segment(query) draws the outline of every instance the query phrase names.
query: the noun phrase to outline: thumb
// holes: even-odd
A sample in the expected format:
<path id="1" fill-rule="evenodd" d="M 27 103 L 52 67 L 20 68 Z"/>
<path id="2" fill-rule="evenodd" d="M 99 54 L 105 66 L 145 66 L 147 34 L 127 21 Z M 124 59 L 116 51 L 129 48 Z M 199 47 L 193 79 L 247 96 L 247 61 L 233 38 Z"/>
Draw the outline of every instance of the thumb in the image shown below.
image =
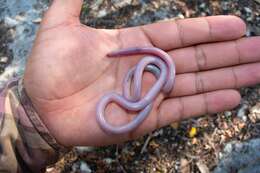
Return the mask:
<path id="1" fill-rule="evenodd" d="M 51 28 L 57 26 L 57 25 L 74 23 L 79 22 L 79 18 L 81 11 L 82 6 L 83 4 L 83 0 L 53 0 L 53 1 L 49 9 L 46 13 L 43 19 L 42 24 L 42 28 Z"/>

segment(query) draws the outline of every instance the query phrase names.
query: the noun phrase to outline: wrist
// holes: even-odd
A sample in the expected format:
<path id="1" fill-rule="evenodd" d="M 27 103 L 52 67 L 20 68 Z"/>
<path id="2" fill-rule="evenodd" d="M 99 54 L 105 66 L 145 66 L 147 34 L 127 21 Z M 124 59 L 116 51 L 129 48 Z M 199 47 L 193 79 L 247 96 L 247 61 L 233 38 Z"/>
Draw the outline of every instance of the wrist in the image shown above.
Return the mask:
<path id="1" fill-rule="evenodd" d="M 52 147 L 54 148 L 54 150 L 60 153 L 65 153 L 69 151 L 71 149 L 68 147 L 64 147 L 66 146 L 62 145 L 64 143 L 59 143 L 56 138 L 50 131 L 40 116 L 37 110 L 33 104 L 30 98 L 27 93 L 23 83 L 23 79 L 21 79 L 19 80 L 18 89 L 18 93 L 20 102 L 24 109 L 26 114 L 30 120 L 34 127 L 45 141 Z"/>

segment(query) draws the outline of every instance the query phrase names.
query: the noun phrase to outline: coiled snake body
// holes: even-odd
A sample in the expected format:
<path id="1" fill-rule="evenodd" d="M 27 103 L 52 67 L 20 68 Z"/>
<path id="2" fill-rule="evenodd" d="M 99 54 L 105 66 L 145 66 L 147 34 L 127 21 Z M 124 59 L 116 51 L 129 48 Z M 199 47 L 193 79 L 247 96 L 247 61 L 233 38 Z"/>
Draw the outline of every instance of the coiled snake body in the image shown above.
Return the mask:
<path id="1" fill-rule="evenodd" d="M 109 57 L 119 57 L 124 56 L 141 54 L 145 54 L 150 55 L 141 59 L 136 66 L 130 69 L 126 75 L 123 82 L 123 95 L 113 92 L 107 94 L 102 97 L 97 106 L 97 121 L 104 132 L 111 134 L 121 134 L 126 133 L 132 131 L 138 127 L 145 119 L 149 114 L 152 108 L 154 101 L 158 95 L 160 91 L 164 92 L 165 94 L 169 94 L 173 88 L 175 77 L 175 65 L 171 57 L 167 53 L 162 50 L 158 48 L 152 47 L 145 47 L 143 48 L 132 48 L 124 49 L 117 51 L 108 54 Z M 127 110 L 139 112 L 137 116 L 133 120 L 127 124 L 120 126 L 114 126 L 108 123 L 105 117 L 105 110 L 107 106 L 110 102 L 114 102 Z M 155 83 L 147 93 L 144 97 L 141 97 L 142 79 L 144 71 L 147 71 L 153 74 L 157 79 Z M 131 93 L 131 82 L 133 82 L 133 90 Z"/>

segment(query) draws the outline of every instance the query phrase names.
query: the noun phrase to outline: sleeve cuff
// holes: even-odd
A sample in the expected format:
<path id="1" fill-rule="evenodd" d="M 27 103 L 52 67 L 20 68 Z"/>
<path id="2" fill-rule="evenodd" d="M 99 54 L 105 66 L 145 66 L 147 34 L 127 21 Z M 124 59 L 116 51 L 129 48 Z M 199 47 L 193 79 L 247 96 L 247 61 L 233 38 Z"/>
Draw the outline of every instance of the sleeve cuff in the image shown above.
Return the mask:
<path id="1" fill-rule="evenodd" d="M 41 137 L 57 152 L 62 156 L 63 155 L 71 150 L 71 148 L 60 145 L 56 140 L 50 133 L 49 131 L 40 118 L 33 105 L 23 85 L 23 79 L 20 79 L 18 82 L 18 86 L 17 90 L 20 102 L 25 111 L 26 114 L 30 120 L 32 124 Z"/>

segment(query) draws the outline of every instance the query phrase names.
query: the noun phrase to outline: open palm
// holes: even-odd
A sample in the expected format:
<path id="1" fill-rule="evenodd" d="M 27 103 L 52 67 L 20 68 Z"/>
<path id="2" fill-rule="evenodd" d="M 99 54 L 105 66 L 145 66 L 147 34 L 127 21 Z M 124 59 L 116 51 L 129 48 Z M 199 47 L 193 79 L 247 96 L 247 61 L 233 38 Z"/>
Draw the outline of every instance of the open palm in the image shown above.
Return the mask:
<path id="1" fill-rule="evenodd" d="M 245 33 L 246 26 L 239 18 L 232 16 L 221 16 L 162 22 L 144 26 L 115 30 L 104 30 L 91 28 L 83 25 L 79 22 L 79 17 L 82 0 L 55 0 L 44 18 L 27 65 L 24 80 L 25 88 L 43 122 L 58 141 L 65 146 L 84 145 L 106 145 L 132 139 L 175 121 L 199 115 L 217 112 L 232 108 L 239 104 L 240 96 L 235 89 L 239 87 L 257 84 L 260 80 L 260 52 L 259 48 L 260 38 L 241 38 Z M 151 114 L 137 129 L 129 134 L 119 135 L 108 135 L 102 131 L 96 121 L 96 104 L 104 93 L 111 91 L 121 92 L 122 81 L 129 68 L 135 65 L 141 57 L 118 58 L 112 59 L 105 56 L 110 52 L 121 48 L 150 46 L 155 46 L 168 52 L 176 63 L 177 73 L 175 86 L 173 92 L 166 98 L 161 94 L 157 99 Z M 112 105 L 107 110 L 107 118 L 111 124 L 120 125 L 127 123 L 134 115 L 128 114 L 118 106 Z M 152 85 L 155 80 L 151 74 L 146 74 L 143 81 L 144 92 Z"/>

